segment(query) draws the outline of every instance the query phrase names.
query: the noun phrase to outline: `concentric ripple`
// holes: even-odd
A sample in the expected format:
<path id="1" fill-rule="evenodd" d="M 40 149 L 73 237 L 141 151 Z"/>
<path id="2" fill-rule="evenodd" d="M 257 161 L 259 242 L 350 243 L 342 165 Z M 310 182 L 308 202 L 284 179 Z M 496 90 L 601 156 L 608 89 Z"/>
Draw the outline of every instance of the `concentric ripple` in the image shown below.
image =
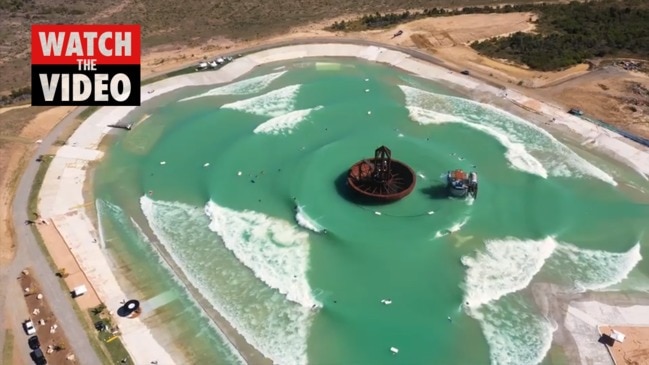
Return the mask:
<path id="1" fill-rule="evenodd" d="M 207 302 L 246 338 L 247 342 L 277 364 L 375 364 L 482 363 L 532 365 L 542 360 L 549 348 L 553 328 L 524 293 L 535 280 L 549 281 L 573 290 L 599 289 L 623 280 L 641 259 L 639 239 L 649 208 L 631 202 L 615 187 L 616 181 L 602 167 L 588 161 L 533 124 L 489 106 L 448 94 L 441 85 L 417 80 L 417 88 L 404 84 L 403 73 L 380 65 L 345 60 L 345 67 L 317 67 L 315 62 L 302 62 L 297 66 L 288 63 L 279 73 L 263 68 L 238 83 L 195 91 L 197 95 L 162 106 L 135 130 L 140 141 L 154 135 L 145 150 L 128 138 L 114 146 L 98 171 L 98 197 L 119 205 L 135 219 L 142 219 Z M 351 164 L 372 155 L 381 144 L 390 147 L 394 158 L 407 163 L 418 175 L 416 188 L 407 198 L 389 205 L 364 206 L 348 200 L 344 178 Z M 444 191 L 444 172 L 458 168 L 479 173 L 480 193 L 478 200 L 450 200 Z M 625 229 L 611 244 L 611 224 Z M 611 263 L 604 278 L 596 261 Z M 398 357 L 392 357 L 389 348 L 400 348 Z M 125 242 L 122 254 L 128 254 L 131 243 Z"/>

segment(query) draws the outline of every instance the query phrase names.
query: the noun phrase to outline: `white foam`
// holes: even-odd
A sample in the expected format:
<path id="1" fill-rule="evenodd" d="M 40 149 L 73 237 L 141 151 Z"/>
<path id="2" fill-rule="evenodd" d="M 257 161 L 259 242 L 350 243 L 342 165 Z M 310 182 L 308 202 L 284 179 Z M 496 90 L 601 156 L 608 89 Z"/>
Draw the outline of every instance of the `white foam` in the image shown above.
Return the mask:
<path id="1" fill-rule="evenodd" d="M 466 216 L 452 225 L 452 226 L 445 230 L 439 231 L 436 233 L 434 237 L 437 238 L 447 235 L 452 234 L 461 230 L 468 222 L 470 218 L 469 216 Z"/>
<path id="2" fill-rule="evenodd" d="M 642 258 L 640 252 L 639 242 L 625 253 L 614 253 L 596 250 L 582 249 L 570 244 L 560 243 L 549 237 L 541 241 L 527 241 L 512 239 L 486 242 L 485 251 L 478 253 L 475 258 L 463 257 L 462 261 L 468 268 L 465 283 L 465 297 L 469 314 L 479 321 L 486 339 L 489 345 L 492 364 L 511 365 L 509 364 L 535 365 L 541 362 L 549 350 L 556 325 L 537 315 L 534 309 L 526 305 L 521 298 L 514 293 L 527 287 L 535 275 L 546 266 L 574 287 L 583 290 L 595 290 L 607 288 L 620 282 L 625 279 Z"/>
<path id="3" fill-rule="evenodd" d="M 453 233 L 458 232 L 461 228 L 467 224 L 470 218 L 468 216 L 457 222 L 447 230 L 451 233 Z"/>
<path id="4" fill-rule="evenodd" d="M 95 199 L 95 207 L 98 223 L 99 221 L 98 227 L 99 243 L 101 248 L 106 249 L 106 244 L 103 227 L 101 223 L 103 221 L 103 217 L 102 208 L 113 209 L 114 207 L 113 205 L 99 199 Z"/>
<path id="5" fill-rule="evenodd" d="M 406 98 L 407 107 L 415 107 L 426 110 L 435 110 L 434 114 L 423 115 L 437 123 L 444 122 L 458 122 L 458 119 L 441 121 L 434 115 L 452 115 L 472 125 L 478 125 L 490 128 L 481 130 L 485 132 L 491 131 L 492 136 L 495 130 L 499 134 L 505 136 L 511 143 L 524 145 L 525 150 L 531 152 L 538 152 L 537 158 L 542 162 L 545 169 L 553 176 L 580 175 L 588 175 L 613 185 L 617 184 L 611 176 L 578 155 L 569 148 L 561 143 L 549 133 L 543 129 L 521 118 L 490 105 L 462 98 L 432 93 L 408 86 L 400 86 Z"/>
<path id="6" fill-rule="evenodd" d="M 201 94 L 179 100 L 181 102 L 210 96 L 231 95 L 242 95 L 253 94 L 261 91 L 270 85 L 272 82 L 286 73 L 286 71 L 283 71 L 251 78 L 232 83 L 219 87 L 210 90 Z"/>
<path id="7" fill-rule="evenodd" d="M 321 233 L 324 229 L 317 221 L 309 216 L 304 210 L 304 206 L 298 206 L 296 210 L 296 214 L 295 218 L 297 223 L 302 227 L 317 233 Z"/>
<path id="8" fill-rule="evenodd" d="M 415 106 L 407 106 L 411 119 L 423 125 L 434 124 L 439 124 L 455 122 L 458 123 L 467 123 L 464 119 L 453 115 L 441 113 L 434 111 Z"/>
<path id="9" fill-rule="evenodd" d="M 642 259 L 640 251 L 640 244 L 638 243 L 628 251 L 623 253 L 616 253 L 597 250 L 582 249 L 570 244 L 563 244 L 559 246 L 547 264 L 561 273 L 562 277 L 571 281 L 575 289 L 584 290 L 598 290 L 606 288 L 619 283 L 625 279 L 633 269 Z"/>
<path id="10" fill-rule="evenodd" d="M 472 311 L 471 315 L 479 321 L 484 335 L 489 347 L 491 365 L 538 365 L 545 357 L 551 346 L 553 334 L 556 327 L 546 319 L 534 313 L 533 309 L 526 305 L 518 298 L 504 302 L 500 301 L 496 304 L 487 304 L 482 308 Z"/>
<path id="11" fill-rule="evenodd" d="M 252 270 L 255 276 L 272 288 L 276 289 L 288 299 L 305 307 L 310 308 L 315 305 L 321 306 L 314 297 L 307 281 L 308 259 L 309 252 L 308 235 L 286 221 L 268 216 L 258 212 L 245 210 L 241 212 L 222 207 L 210 201 L 204 209 L 211 221 L 209 228 L 221 237 L 226 247 L 236 256 L 239 261 Z"/>
<path id="12" fill-rule="evenodd" d="M 506 157 L 510 164 L 513 168 L 546 178 L 548 173 L 540 162 L 526 150 L 525 145 L 513 142 L 509 139 L 508 135 L 495 128 L 483 125 L 468 122 L 460 118 L 450 115 L 435 112 L 417 107 L 407 107 L 411 119 L 423 125 L 430 124 L 453 123 L 460 123 L 481 131 L 492 136 L 502 144 L 506 149 Z"/>
<path id="13" fill-rule="evenodd" d="M 285 300 L 284 296 L 269 288 L 256 278 L 252 271 L 243 266 L 222 243 L 216 242 L 214 234 L 206 228 L 211 222 L 205 214 L 208 207 L 203 209 L 180 203 L 155 201 L 144 195 L 141 199 L 142 210 L 155 234 L 187 277 L 216 310 L 254 347 L 277 364 L 307 364 L 306 343 L 310 321 L 311 310 Z"/>
<path id="14" fill-rule="evenodd" d="M 124 232 L 130 236 L 133 242 L 139 246 L 145 253 L 148 260 L 155 260 L 158 264 L 169 272 L 171 279 L 177 283 L 179 287 L 183 288 L 197 308 L 199 306 L 188 293 L 184 283 L 176 276 L 174 272 L 163 258 L 151 244 L 151 242 L 142 229 L 133 218 L 128 216 L 121 207 L 107 201 L 98 199 L 97 204 L 99 210 L 106 214 L 115 223 L 127 228 Z M 215 332 L 218 337 L 218 341 L 217 350 L 226 352 L 218 354 L 234 364 L 246 364 L 238 351 L 216 325 L 210 322 L 210 327 L 214 329 L 214 333 L 209 332 L 204 335 L 212 337 Z M 209 319 L 204 312 L 199 310 L 200 315 L 209 321 Z M 172 293 L 170 300 L 175 299 Z M 199 331 L 203 332 L 204 328 Z"/>
<path id="15" fill-rule="evenodd" d="M 294 128 L 300 123 L 305 121 L 312 112 L 322 109 L 322 106 L 318 106 L 314 108 L 293 111 L 288 113 L 271 119 L 261 124 L 254 129 L 254 133 L 272 134 L 277 135 L 286 132 L 290 135 Z"/>
<path id="16" fill-rule="evenodd" d="M 220 108 L 231 109 L 253 114 L 270 117 L 278 117 L 294 110 L 295 103 L 295 99 L 300 89 L 301 85 L 293 85 L 272 91 L 262 95 L 226 104 Z"/>
<path id="17" fill-rule="evenodd" d="M 465 282 L 465 300 L 470 308 L 477 308 L 484 304 L 497 300 L 506 295 L 526 288 L 556 248 L 557 244 L 554 238 L 550 237 L 538 241 L 509 238 L 504 240 L 492 240 L 485 242 L 485 250 L 472 257 L 466 256 L 462 257 L 462 263 L 468 267 Z"/>

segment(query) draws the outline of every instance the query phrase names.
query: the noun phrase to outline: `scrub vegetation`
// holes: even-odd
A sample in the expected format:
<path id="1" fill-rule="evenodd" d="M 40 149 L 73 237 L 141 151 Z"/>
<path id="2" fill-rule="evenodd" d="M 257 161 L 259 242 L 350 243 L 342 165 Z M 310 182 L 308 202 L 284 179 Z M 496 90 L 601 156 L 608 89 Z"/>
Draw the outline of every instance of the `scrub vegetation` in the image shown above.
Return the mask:
<path id="1" fill-rule="evenodd" d="M 406 11 L 399 13 L 372 14 L 348 21 L 335 22 L 328 29 L 335 31 L 356 31 L 387 28 L 403 23 L 425 18 L 467 14 L 503 13 L 518 12 L 533 12 L 538 14 L 535 33 L 518 32 L 508 36 L 473 42 L 470 46 L 487 57 L 506 59 L 539 71 L 557 70 L 578 64 L 592 58 L 611 57 L 626 57 L 649 58 L 649 3 L 644 0 L 604 0 L 551 4 L 547 3 L 519 4 L 499 6 L 466 7 L 454 9 L 430 8 L 419 11 Z"/>
<path id="2" fill-rule="evenodd" d="M 0 0 L 0 96 L 14 93 L 14 97 L 0 98 L 0 106 L 28 98 L 30 81 L 30 24 L 35 23 L 133 23 L 142 25 L 144 48 L 182 44 L 192 46 L 203 44 L 209 39 L 226 38 L 232 40 L 247 40 L 281 34 L 294 27 L 347 15 L 379 12 L 390 12 L 412 9 L 491 5 L 501 3 L 530 3 L 531 0 L 313 0 L 294 1 L 290 0 L 277 1 L 249 0 L 228 1 L 222 0 L 211 2 L 192 0 L 185 1 L 167 0 L 98 0 L 94 1 L 40 0 Z"/>
<path id="3" fill-rule="evenodd" d="M 564 5 L 547 5 L 540 8 L 537 23 L 538 34 L 534 34 L 518 32 L 507 37 L 497 38 L 473 43 L 471 47 L 482 54 L 490 57 L 507 59 L 527 66 L 533 69 L 544 71 L 555 70 L 571 66 L 596 57 L 624 57 L 649 58 L 649 3 L 642 0 L 628 0 L 580 3 L 574 2 Z"/>

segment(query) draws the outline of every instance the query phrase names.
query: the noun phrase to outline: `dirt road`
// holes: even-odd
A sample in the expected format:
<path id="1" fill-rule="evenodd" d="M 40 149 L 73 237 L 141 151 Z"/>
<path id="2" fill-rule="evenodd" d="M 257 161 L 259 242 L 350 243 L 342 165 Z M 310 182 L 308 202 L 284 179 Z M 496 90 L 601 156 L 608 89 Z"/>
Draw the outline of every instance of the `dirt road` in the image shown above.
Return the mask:
<path id="1" fill-rule="evenodd" d="M 64 329 L 70 343 L 71 349 L 81 365 L 93 365 L 102 363 L 91 345 L 86 332 L 79 320 L 70 302 L 69 293 L 62 290 L 58 279 L 50 267 L 45 255 L 35 238 L 30 226 L 21 223 L 28 219 L 27 211 L 29 195 L 32 185 L 39 167 L 39 163 L 35 161 L 36 156 L 47 153 L 61 133 L 65 131 L 84 108 L 78 108 L 62 120 L 43 140 L 35 152 L 33 158 L 29 161 L 17 187 L 13 204 L 13 218 L 16 225 L 16 238 L 18 242 L 16 255 L 12 263 L 7 267 L 0 268 L 0 287 L 6 288 L 15 284 L 14 280 L 25 267 L 31 267 L 31 272 L 41 285 L 43 294 L 49 300 L 52 310 L 58 321 Z M 23 296 L 10 295 L 10 291 L 1 291 L 0 296 L 0 313 L 5 313 L 5 309 L 21 308 L 25 306 Z M 15 323 L 20 324 L 24 318 L 11 318 L 5 315 L 2 320 L 14 322 L 5 326 L 15 327 Z M 0 338 L 0 342 L 4 344 L 4 338 Z M 25 319 L 28 313 L 24 313 Z"/>

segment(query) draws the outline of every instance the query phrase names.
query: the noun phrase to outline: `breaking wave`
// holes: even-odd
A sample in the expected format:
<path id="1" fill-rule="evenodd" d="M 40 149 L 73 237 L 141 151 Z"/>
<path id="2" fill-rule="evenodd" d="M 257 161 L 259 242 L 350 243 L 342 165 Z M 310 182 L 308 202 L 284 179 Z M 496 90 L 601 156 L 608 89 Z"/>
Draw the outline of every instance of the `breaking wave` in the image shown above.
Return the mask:
<path id="1" fill-rule="evenodd" d="M 520 295 L 516 293 L 528 287 L 538 273 L 548 271 L 560 280 L 569 282 L 561 284 L 580 290 L 591 290 L 602 289 L 618 283 L 625 279 L 641 259 L 639 243 L 623 254 L 594 250 L 582 249 L 570 244 L 557 242 L 554 238 L 548 237 L 542 240 L 526 240 L 510 239 L 486 241 L 484 250 L 471 257 L 462 257 L 462 263 L 468 267 L 464 284 L 465 294 L 465 307 L 470 315 L 479 321 L 486 339 L 489 345 L 492 363 L 500 365 L 534 365 L 540 363 L 549 349 L 555 327 L 548 319 L 536 314 L 537 310 L 525 302 Z"/>
<path id="2" fill-rule="evenodd" d="M 529 285 L 533 278 L 541 269 L 556 247 L 557 243 L 553 238 L 549 237 L 540 241 L 511 239 L 501 240 L 493 240 L 485 242 L 485 250 L 479 253 L 474 257 L 464 256 L 461 261 L 467 268 L 465 284 L 465 303 L 468 307 L 476 308 L 482 305 L 499 299 L 507 294 L 516 292 L 525 288 Z"/>
<path id="3" fill-rule="evenodd" d="M 582 249 L 570 244 L 563 244 L 559 246 L 547 264 L 553 271 L 562 272 L 565 279 L 569 280 L 574 289 L 583 291 L 590 290 L 600 290 L 617 284 L 624 280 L 638 263 L 642 260 L 639 242 L 628 251 L 623 253 L 614 253 L 598 250 L 592 250 Z M 568 270 L 564 269 L 567 267 L 571 268 Z"/>
<path id="4" fill-rule="evenodd" d="M 242 95 L 253 94 L 262 91 L 274 81 L 286 73 L 286 71 L 278 72 L 251 78 L 232 83 L 219 87 L 210 90 L 201 94 L 179 100 L 181 102 L 210 96 L 233 95 Z"/>
<path id="5" fill-rule="evenodd" d="M 554 176 L 587 175 L 597 178 L 612 185 L 618 185 L 611 176 L 581 157 L 557 140 L 549 133 L 543 129 L 518 117 L 492 106 L 463 98 L 432 93 L 408 86 L 400 85 L 406 99 L 406 105 L 410 112 L 412 119 L 422 124 L 441 123 L 463 123 L 493 136 L 508 149 L 508 159 L 513 167 L 544 177 L 549 174 Z M 537 156 L 533 156 L 528 152 L 536 152 Z"/>
<path id="6" fill-rule="evenodd" d="M 452 226 L 447 229 L 443 230 L 437 231 L 434 237 L 434 238 L 438 238 L 447 235 L 452 234 L 461 230 L 468 222 L 470 220 L 470 216 L 467 216 L 453 224 Z"/>
<path id="7" fill-rule="evenodd" d="M 315 220 L 309 216 L 307 214 L 304 210 L 304 206 L 298 206 L 296 209 L 296 214 L 295 218 L 297 223 L 302 227 L 317 233 L 323 232 L 324 228 Z"/>
<path id="8" fill-rule="evenodd" d="M 259 96 L 230 103 L 224 104 L 221 108 L 241 111 L 246 113 L 269 117 L 279 117 L 293 111 L 295 106 L 295 99 L 300 89 L 301 85 L 291 85 Z"/>
<path id="9" fill-rule="evenodd" d="M 318 106 L 314 108 L 293 111 L 286 114 L 275 117 L 261 124 L 252 131 L 258 134 L 272 134 L 276 135 L 284 133 L 291 134 L 294 128 L 300 123 L 306 121 L 312 112 L 322 109 L 322 106 Z"/>
<path id="10" fill-rule="evenodd" d="M 209 228 L 220 236 L 228 249 L 261 280 L 272 288 L 276 289 L 290 300 L 307 308 L 320 304 L 314 298 L 306 278 L 306 274 L 308 270 L 308 256 L 309 252 L 308 235 L 286 221 L 268 216 L 258 212 L 248 211 L 241 212 L 222 207 L 210 201 L 204 209 L 211 221 Z"/>
<path id="11" fill-rule="evenodd" d="M 454 123 L 460 123 L 490 135 L 500 142 L 507 149 L 506 157 L 513 168 L 546 178 L 548 174 L 542 164 L 533 156 L 527 151 L 524 144 L 511 141 L 508 135 L 492 127 L 479 124 L 466 122 L 462 119 L 457 117 L 439 113 L 417 107 L 408 107 L 410 118 L 423 125 L 427 124 Z"/>
<path id="12" fill-rule="evenodd" d="M 97 221 L 100 228 L 109 221 L 122 227 L 129 227 L 123 231 L 129 236 L 128 243 L 133 242 L 141 248 L 146 256 L 147 260 L 151 260 L 158 263 L 160 267 L 167 271 L 171 277 L 179 286 L 184 288 L 185 284 L 175 275 L 173 271 L 167 264 L 163 258 L 152 245 L 151 241 L 137 222 L 133 218 L 126 214 L 121 207 L 110 202 L 100 199 L 96 199 L 98 211 L 102 211 L 102 218 Z M 214 323 L 210 325 L 214 329 L 219 342 L 223 347 L 218 350 L 223 351 L 222 356 L 234 364 L 246 364 L 238 351 L 230 341 Z M 194 299 L 187 293 L 188 299 L 198 306 Z M 201 310 L 200 315 L 204 318 L 209 321 L 209 318 Z M 181 320 L 181 319 L 176 318 L 171 321 Z M 211 332 L 208 336 L 212 336 Z"/>
<path id="13" fill-rule="evenodd" d="M 557 328 L 545 318 L 535 313 L 534 309 L 519 297 L 514 297 L 503 300 L 495 304 L 489 304 L 475 310 L 471 313 L 480 323 L 490 350 L 491 365 L 535 365 L 541 363 L 551 346 L 553 333 Z"/>
<path id="14" fill-rule="evenodd" d="M 275 289 L 271 289 L 263 283 L 270 282 L 294 293 L 305 290 L 305 272 L 297 271 L 302 267 L 300 255 L 305 255 L 294 248 L 298 243 L 275 249 L 262 244 L 261 251 L 252 252 L 246 248 L 259 243 L 243 236 L 269 238 L 263 227 L 253 226 L 240 229 L 243 222 L 256 220 L 261 222 L 273 219 L 258 213 L 236 212 L 209 202 L 204 209 L 180 203 L 155 201 L 144 195 L 141 199 L 141 206 L 152 230 L 185 274 L 209 302 L 250 344 L 276 363 L 283 364 L 307 364 L 307 339 L 311 318 L 309 309 L 289 301 Z M 223 223 L 230 225 L 222 230 L 224 239 L 222 244 L 208 227 L 220 228 Z M 279 232 L 280 241 L 286 241 L 292 234 Z M 285 278 L 287 270 L 281 266 L 292 268 L 289 278 Z M 291 296 L 302 300 L 299 293 Z M 281 253 L 283 257 L 271 257 Z M 206 215 L 209 210 L 212 220 Z M 309 301 L 310 291 L 305 296 Z M 287 283 L 277 282 L 286 279 Z"/>

